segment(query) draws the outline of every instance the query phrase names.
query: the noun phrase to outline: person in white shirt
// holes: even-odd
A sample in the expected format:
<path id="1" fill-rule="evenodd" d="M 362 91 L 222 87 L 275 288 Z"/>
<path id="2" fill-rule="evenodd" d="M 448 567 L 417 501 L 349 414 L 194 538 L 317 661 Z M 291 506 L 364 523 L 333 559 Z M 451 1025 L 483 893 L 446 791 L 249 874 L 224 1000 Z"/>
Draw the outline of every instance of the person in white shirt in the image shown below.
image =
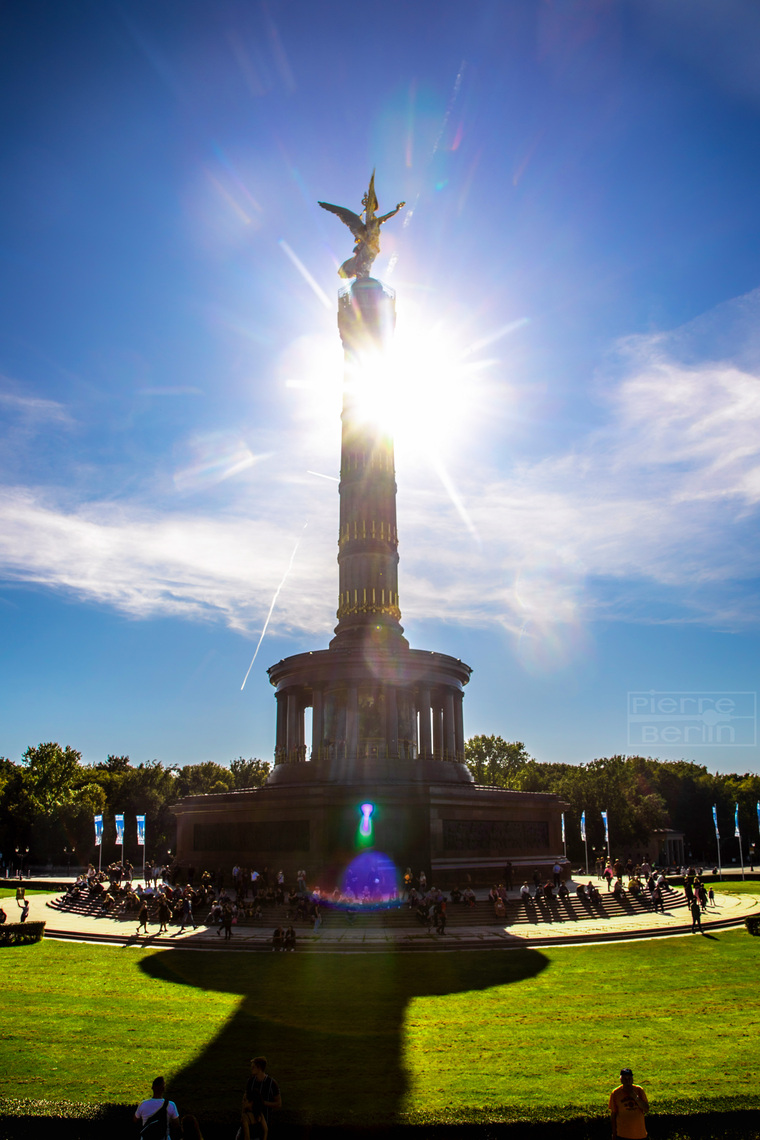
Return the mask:
<path id="1" fill-rule="evenodd" d="M 170 1136 L 172 1123 L 179 1121 L 179 1115 L 175 1104 L 166 1097 L 165 1086 L 165 1081 L 163 1077 L 157 1077 L 152 1083 L 152 1097 L 143 1101 L 137 1106 L 134 1118 L 135 1122 L 141 1126 L 140 1135 L 149 1140 L 170 1140 Z M 165 1119 L 162 1124 L 161 1114 L 165 1106 Z M 147 1125 L 151 1117 L 156 1117 L 155 1123 Z"/>

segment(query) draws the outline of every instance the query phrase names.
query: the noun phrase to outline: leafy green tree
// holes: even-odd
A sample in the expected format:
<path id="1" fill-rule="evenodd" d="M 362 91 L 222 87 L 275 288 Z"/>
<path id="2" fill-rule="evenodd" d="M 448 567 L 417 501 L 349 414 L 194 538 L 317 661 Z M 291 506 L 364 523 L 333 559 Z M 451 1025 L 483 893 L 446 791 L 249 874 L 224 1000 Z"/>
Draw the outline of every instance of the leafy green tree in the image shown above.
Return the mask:
<path id="1" fill-rule="evenodd" d="M 93 858 L 94 835 L 93 818 L 95 814 L 104 812 L 106 805 L 105 789 L 95 780 L 87 778 L 93 774 L 91 769 L 83 769 L 80 785 L 76 787 L 71 800 L 60 809 L 60 821 L 66 836 L 66 848 L 73 848 L 79 863 L 85 864 Z"/>
<path id="2" fill-rule="evenodd" d="M 176 821 L 170 810 L 171 805 L 181 798 L 177 788 L 179 775 L 176 769 L 164 767 L 158 759 L 150 763 L 132 766 L 121 776 L 117 794 L 118 798 L 114 797 L 112 811 L 125 813 L 125 858 L 131 859 L 136 866 L 144 852 L 137 846 L 134 816 L 143 813 L 146 817 L 147 858 L 163 858 L 168 850 L 174 850 L 176 842 Z"/>
<path id="3" fill-rule="evenodd" d="M 263 786 L 271 771 L 272 763 L 256 758 L 246 759 L 242 757 L 232 761 L 230 765 L 230 771 L 233 777 L 233 790 L 241 790 Z"/>
<path id="4" fill-rule="evenodd" d="M 516 775 L 512 786 L 524 791 L 556 793 L 566 804 L 566 832 L 569 857 L 574 861 L 580 861 L 584 855 L 584 846 L 580 833 L 581 813 L 586 812 L 586 834 L 590 851 L 604 847 L 604 828 L 601 812 L 608 811 L 612 856 L 628 854 L 631 849 L 646 844 L 652 831 L 668 825 L 668 813 L 664 799 L 650 782 L 641 778 L 631 757 L 613 756 L 592 761 L 587 764 L 541 763 L 531 759 Z"/>
<path id="5" fill-rule="evenodd" d="M 517 776 L 531 760 L 522 742 L 505 742 L 501 736 L 476 735 L 465 742 L 465 762 L 477 784 L 509 788 L 514 787 Z"/>
<path id="6" fill-rule="evenodd" d="M 22 765 L 17 764 L 4 757 L 0 761 L 0 851 L 9 860 L 16 847 L 32 847 L 31 840 L 33 825 L 37 810 L 30 794 L 28 774 Z"/>
<path id="7" fill-rule="evenodd" d="M 234 777 L 231 770 L 211 761 L 201 763 L 186 765 L 179 770 L 176 782 L 176 794 L 178 799 L 190 795 L 210 794 L 231 791 L 234 785 Z"/>
<path id="8" fill-rule="evenodd" d="M 41 744 L 36 748 L 29 746 L 23 756 L 22 761 L 26 766 L 30 794 L 40 811 L 47 813 L 67 802 L 72 798 L 74 783 L 80 770 L 81 754 L 67 745 L 64 749 L 57 743 L 50 742 Z"/>
<path id="9" fill-rule="evenodd" d="M 119 755 L 109 754 L 105 762 L 100 762 L 96 767 L 97 769 L 112 772 L 125 772 L 130 766 L 130 757 L 127 755 Z"/>
<path id="10" fill-rule="evenodd" d="M 63 809 L 73 801 L 76 781 L 81 771 L 81 754 L 70 746 L 62 747 L 56 742 L 47 742 L 35 747 L 28 747 L 22 758 L 24 773 L 22 781 L 20 811 L 30 820 L 29 835 L 30 858 L 42 858 L 55 861 L 69 841 L 64 826 Z"/>

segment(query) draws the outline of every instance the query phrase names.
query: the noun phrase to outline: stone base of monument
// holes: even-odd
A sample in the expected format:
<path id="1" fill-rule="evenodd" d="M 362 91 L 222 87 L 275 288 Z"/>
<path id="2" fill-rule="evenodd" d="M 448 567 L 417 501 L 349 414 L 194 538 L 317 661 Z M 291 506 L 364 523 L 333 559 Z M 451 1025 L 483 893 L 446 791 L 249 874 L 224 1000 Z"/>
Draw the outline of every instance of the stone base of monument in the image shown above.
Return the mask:
<path id="1" fill-rule="evenodd" d="M 561 856 L 561 802 L 553 795 L 510 791 L 460 782 L 462 765 L 432 761 L 374 763 L 374 779 L 359 761 L 349 764 L 353 777 L 341 772 L 325 780 L 325 765 L 308 763 L 274 769 L 278 779 L 263 788 L 234 793 L 188 797 L 173 809 L 177 819 L 177 858 L 196 867 L 196 873 L 221 867 L 228 872 L 235 863 L 261 872 L 267 866 L 271 877 L 283 869 L 287 884 L 294 884 L 298 870 L 306 870 L 308 884 L 329 891 L 350 887 L 385 894 L 402 887 L 404 870 L 410 866 L 415 876 L 424 869 L 429 887 L 484 886 L 503 881 L 506 861 L 512 862 L 515 887 L 537 869 L 546 877 Z"/>

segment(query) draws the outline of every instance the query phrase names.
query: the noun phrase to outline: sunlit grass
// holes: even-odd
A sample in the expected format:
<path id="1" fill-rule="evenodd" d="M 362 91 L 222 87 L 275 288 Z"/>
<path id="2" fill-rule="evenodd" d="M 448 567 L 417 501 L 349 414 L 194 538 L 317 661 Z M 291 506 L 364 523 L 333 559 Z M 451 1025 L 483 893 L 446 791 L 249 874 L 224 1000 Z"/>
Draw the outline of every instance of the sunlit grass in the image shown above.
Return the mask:
<path id="1" fill-rule="evenodd" d="M 488 952 L 348 955 L 275 955 L 111 948 L 49 942 L 2 951 L 0 1108 L 31 1097 L 51 1102 L 134 1104 L 146 1095 L 151 1078 L 163 1071 L 180 1108 L 210 1120 L 234 1121 L 251 1054 L 264 1051 L 283 1090 L 282 1122 L 370 1124 L 604 1117 L 608 1093 L 621 1066 L 629 1064 L 647 1089 L 655 1113 L 760 1108 L 756 1076 L 760 1053 L 760 995 L 756 980 L 760 940 L 741 930 L 616 945 Z"/>

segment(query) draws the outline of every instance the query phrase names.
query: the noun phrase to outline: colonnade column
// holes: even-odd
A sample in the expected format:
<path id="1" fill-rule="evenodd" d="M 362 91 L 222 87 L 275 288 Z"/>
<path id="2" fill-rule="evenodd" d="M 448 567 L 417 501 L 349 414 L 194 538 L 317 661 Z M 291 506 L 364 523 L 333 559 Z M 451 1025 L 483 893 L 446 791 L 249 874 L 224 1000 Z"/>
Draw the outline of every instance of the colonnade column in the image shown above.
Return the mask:
<path id="1" fill-rule="evenodd" d="M 463 714 L 463 693 L 459 691 L 454 694 L 454 718 L 455 740 L 455 759 L 460 762 L 464 762 L 464 737 Z"/>
<path id="2" fill-rule="evenodd" d="M 295 757 L 295 753 L 298 743 L 298 730 L 297 726 L 298 710 L 297 695 L 294 689 L 287 690 L 287 759 L 289 763 L 293 762 Z"/>
<path id="3" fill-rule="evenodd" d="M 443 727 L 445 759 L 450 760 L 456 760 L 456 741 L 454 703 L 454 694 L 452 690 L 447 689 L 444 698 L 444 706 Z"/>
<path id="4" fill-rule="evenodd" d="M 275 693 L 276 701 L 276 728 L 275 751 L 275 764 L 281 763 L 285 757 L 287 752 L 287 693 L 284 691 L 279 691 Z"/>
<path id="5" fill-rule="evenodd" d="M 322 746 L 323 734 L 323 711 L 324 707 L 323 694 L 323 689 L 314 687 L 312 701 L 312 734 L 311 757 L 313 761 L 319 760 Z"/>
<path id="6" fill-rule="evenodd" d="M 421 686 L 419 690 L 419 755 L 421 759 L 429 758 L 431 754 L 431 695 L 429 686 Z"/>
<path id="7" fill-rule="evenodd" d="M 443 712 L 443 708 L 438 702 L 437 696 L 432 705 L 433 750 L 433 754 L 436 759 L 443 759 L 443 726 L 442 722 Z"/>

